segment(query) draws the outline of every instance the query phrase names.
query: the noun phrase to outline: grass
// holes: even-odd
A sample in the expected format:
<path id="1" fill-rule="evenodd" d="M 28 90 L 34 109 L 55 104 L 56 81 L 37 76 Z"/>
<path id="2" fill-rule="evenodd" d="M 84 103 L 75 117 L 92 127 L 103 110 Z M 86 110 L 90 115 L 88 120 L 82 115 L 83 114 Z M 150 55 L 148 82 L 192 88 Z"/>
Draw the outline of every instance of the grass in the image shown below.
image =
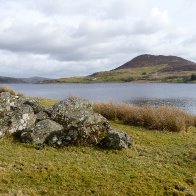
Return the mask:
<path id="1" fill-rule="evenodd" d="M 110 120 L 118 120 L 124 123 L 125 124 L 139 126 L 144 127 L 150 129 L 155 129 L 165 131 L 171 131 L 176 132 L 187 131 L 188 128 L 195 125 L 195 119 L 194 121 L 195 116 L 193 116 L 177 108 L 168 106 L 161 106 L 157 107 L 149 106 L 144 106 L 140 107 L 128 104 L 115 104 L 111 102 L 109 103 L 95 103 L 94 102 L 93 107 L 96 112 L 101 114 L 105 117 Z"/>
<path id="2" fill-rule="evenodd" d="M 34 98 L 41 103 L 45 108 L 46 106 L 46 108 L 51 106 L 59 102 L 60 101 L 50 99 L 42 98 Z"/>
<path id="3" fill-rule="evenodd" d="M 19 143 L 11 137 L 0 139 L 0 195 L 47 195 L 51 196 L 60 195 L 104 195 L 108 196 L 121 195 L 141 196 L 146 195 L 179 195 L 194 196 L 196 192 L 196 169 L 195 165 L 196 161 L 196 128 L 190 126 L 187 132 L 171 132 L 151 130 L 139 127 L 124 125 L 118 122 L 110 121 L 111 126 L 115 129 L 127 132 L 133 138 L 134 142 L 133 147 L 129 149 L 121 151 L 111 150 L 101 150 L 97 148 L 81 147 L 68 147 L 61 149 L 55 149 L 51 147 L 47 147 L 42 150 L 37 150 L 31 145 Z M 43 99 L 38 99 L 46 108 L 52 105 L 58 101 Z"/>
<path id="4" fill-rule="evenodd" d="M 19 143 L 11 138 L 7 138 L 0 140 L 0 195 L 7 194 L 42 195 L 122 195 L 193 195 L 196 187 L 196 169 L 195 165 L 196 155 L 195 143 L 196 129 L 191 128 L 188 133 L 183 134 L 166 132 L 152 131 L 111 122 L 113 128 L 119 129 L 125 131 L 131 135 L 135 141 L 134 146 L 130 149 L 122 151 L 110 151 L 84 147 L 79 148 L 75 147 L 71 147 L 60 149 L 46 148 L 40 151 L 35 149 L 33 146 Z"/>

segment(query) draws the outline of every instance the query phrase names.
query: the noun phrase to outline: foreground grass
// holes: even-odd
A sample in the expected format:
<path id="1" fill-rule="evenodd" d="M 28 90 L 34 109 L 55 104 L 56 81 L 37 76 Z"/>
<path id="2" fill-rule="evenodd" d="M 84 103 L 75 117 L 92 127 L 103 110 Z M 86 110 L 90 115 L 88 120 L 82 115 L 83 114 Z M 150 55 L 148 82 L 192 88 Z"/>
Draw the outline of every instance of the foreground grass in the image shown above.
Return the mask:
<path id="1" fill-rule="evenodd" d="M 36 150 L 33 145 L 22 144 L 10 137 L 6 138 L 0 140 L 0 195 L 100 195 L 158 195 L 195 195 L 196 191 L 196 128 L 191 127 L 186 133 L 182 133 L 158 131 L 125 125 L 111 121 L 112 127 L 126 132 L 133 137 L 134 143 L 132 148 L 121 151 L 110 151 L 87 147 L 69 147 L 61 149 L 56 149 L 49 147 L 42 150 Z M 46 108 L 57 102 L 53 100 L 38 99 Z"/>
<path id="2" fill-rule="evenodd" d="M 188 133 L 183 134 L 154 131 L 133 127 L 111 122 L 112 127 L 125 131 L 131 135 L 135 141 L 134 146 L 130 149 L 122 151 L 106 151 L 93 148 L 84 147 L 80 148 L 76 147 L 71 147 L 60 149 L 55 149 L 48 147 L 42 150 L 36 150 L 33 146 L 19 143 L 11 138 L 7 138 L 0 140 L 0 195 L 7 194 L 44 195 L 193 195 L 196 187 L 196 169 L 195 165 L 196 157 L 196 145 L 195 141 L 196 137 L 196 128 L 191 128 Z"/>

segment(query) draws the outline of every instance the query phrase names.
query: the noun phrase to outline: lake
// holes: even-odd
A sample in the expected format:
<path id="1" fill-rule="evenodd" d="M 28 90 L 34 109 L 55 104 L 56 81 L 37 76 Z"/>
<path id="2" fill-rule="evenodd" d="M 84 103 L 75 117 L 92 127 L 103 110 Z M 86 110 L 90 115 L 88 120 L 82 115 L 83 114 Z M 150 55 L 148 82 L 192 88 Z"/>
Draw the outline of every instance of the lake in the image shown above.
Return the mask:
<path id="1" fill-rule="evenodd" d="M 23 92 L 26 96 L 43 97 L 51 99 L 61 100 L 69 96 L 73 95 L 82 97 L 92 101 L 106 101 L 123 102 L 127 102 L 132 103 L 138 105 L 148 104 L 153 105 L 167 105 L 176 106 L 182 108 L 191 113 L 196 114 L 196 84 L 179 84 L 157 83 L 149 83 L 145 84 L 131 83 L 102 83 L 98 84 L 15 84 L 3 85 L 8 86 L 19 92 Z"/>

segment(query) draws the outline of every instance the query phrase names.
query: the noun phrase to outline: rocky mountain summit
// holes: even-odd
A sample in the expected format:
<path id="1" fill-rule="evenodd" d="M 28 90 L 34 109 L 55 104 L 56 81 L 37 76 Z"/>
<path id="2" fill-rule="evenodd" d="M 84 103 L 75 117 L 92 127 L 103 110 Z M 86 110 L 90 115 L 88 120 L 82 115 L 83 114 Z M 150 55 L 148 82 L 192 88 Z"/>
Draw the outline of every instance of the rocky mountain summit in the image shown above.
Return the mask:
<path id="1" fill-rule="evenodd" d="M 125 148 L 132 146 L 132 139 L 125 133 L 116 130 L 112 130 L 106 118 L 94 112 L 91 105 L 88 101 L 74 97 L 69 98 L 60 102 L 49 108 L 45 108 L 36 100 L 20 96 L 11 95 L 9 92 L 2 92 L 0 95 L 0 138 L 2 138 L 6 135 L 10 134 L 16 136 L 21 142 L 33 144 L 37 147 L 42 147 L 46 145 L 52 146 L 56 148 L 67 146 L 98 146 L 102 148 L 119 150 Z"/>

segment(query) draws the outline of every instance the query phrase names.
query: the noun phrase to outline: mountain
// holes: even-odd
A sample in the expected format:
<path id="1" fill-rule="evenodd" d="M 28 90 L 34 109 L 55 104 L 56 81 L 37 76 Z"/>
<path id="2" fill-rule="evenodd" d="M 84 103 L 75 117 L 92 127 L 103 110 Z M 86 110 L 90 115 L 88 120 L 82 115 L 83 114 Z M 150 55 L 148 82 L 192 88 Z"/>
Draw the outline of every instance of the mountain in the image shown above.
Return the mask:
<path id="1" fill-rule="evenodd" d="M 134 58 L 130 61 L 120 66 L 113 70 L 94 73 L 88 76 L 82 77 L 60 78 L 61 79 L 43 81 L 42 83 L 89 83 L 110 82 L 166 82 L 185 83 L 187 82 L 196 83 L 196 63 L 176 56 L 166 56 L 160 55 L 156 56 L 154 55 L 144 54 Z"/>
<path id="2" fill-rule="evenodd" d="M 130 61 L 126 63 L 115 69 L 115 70 L 122 69 L 127 69 L 137 67 L 144 67 L 153 66 L 164 65 L 165 67 L 162 71 L 166 72 L 177 71 L 191 71 L 195 70 L 196 72 L 196 63 L 190 61 L 176 56 L 166 56 L 162 55 L 154 56 L 156 55 L 143 54 L 145 55 L 141 55 L 134 58 Z"/>
<path id="3" fill-rule="evenodd" d="M 24 78 L 20 78 L 8 77 L 0 76 L 0 83 L 10 84 L 13 83 L 38 83 L 42 82 L 46 80 L 50 80 L 50 79 L 42 77 L 39 77 L 35 76 L 37 77 Z"/>

